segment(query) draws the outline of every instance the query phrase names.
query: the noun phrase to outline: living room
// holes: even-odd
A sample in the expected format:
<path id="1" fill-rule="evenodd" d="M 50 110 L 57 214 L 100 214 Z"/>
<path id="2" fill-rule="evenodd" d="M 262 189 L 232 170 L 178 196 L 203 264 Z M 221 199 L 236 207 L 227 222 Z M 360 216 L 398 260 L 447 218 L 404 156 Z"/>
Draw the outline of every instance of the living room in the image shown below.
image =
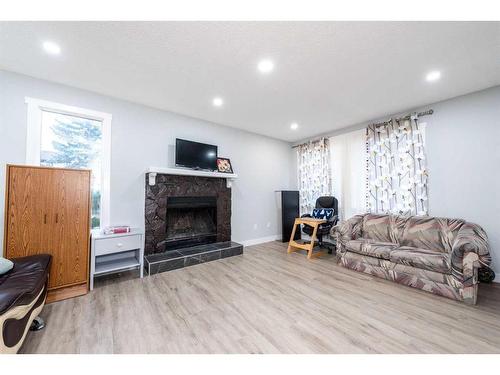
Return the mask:
<path id="1" fill-rule="evenodd" d="M 4 249 L 0 262 L 0 354 L 447 354 L 500 353 L 500 231 L 498 224 L 500 178 L 495 172 L 500 162 L 500 21 L 406 21 L 404 16 L 391 21 L 158 21 L 50 20 L 0 20 L 0 208 L 0 239 Z"/>

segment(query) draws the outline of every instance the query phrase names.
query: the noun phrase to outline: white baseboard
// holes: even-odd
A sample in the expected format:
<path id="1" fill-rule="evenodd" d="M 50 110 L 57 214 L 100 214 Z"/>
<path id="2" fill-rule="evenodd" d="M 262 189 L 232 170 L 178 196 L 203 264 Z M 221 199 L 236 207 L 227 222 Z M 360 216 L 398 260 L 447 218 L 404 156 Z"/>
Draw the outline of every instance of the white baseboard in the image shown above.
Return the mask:
<path id="1" fill-rule="evenodd" d="M 235 241 L 239 243 L 240 243 L 244 246 L 249 246 L 256 245 L 264 243 L 278 240 L 281 238 L 281 234 L 277 234 L 275 235 L 248 240 L 242 241 Z"/>

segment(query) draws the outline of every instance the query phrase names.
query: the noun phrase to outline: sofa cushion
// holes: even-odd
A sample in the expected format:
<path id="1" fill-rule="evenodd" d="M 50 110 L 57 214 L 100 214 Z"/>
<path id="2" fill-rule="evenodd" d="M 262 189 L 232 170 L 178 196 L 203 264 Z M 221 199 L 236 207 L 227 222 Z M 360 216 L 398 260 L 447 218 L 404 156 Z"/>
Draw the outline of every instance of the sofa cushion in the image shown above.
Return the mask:
<path id="1" fill-rule="evenodd" d="M 348 241 L 345 245 L 348 251 L 354 252 L 363 255 L 374 257 L 376 258 L 389 260 L 391 251 L 398 247 L 400 245 L 396 244 L 387 242 L 381 242 L 375 241 L 371 239 L 361 238 L 356 239 Z"/>
<path id="2" fill-rule="evenodd" d="M 403 246 L 425 249 L 441 252 L 450 253 L 452 249 L 453 243 L 458 231 L 465 222 L 459 219 L 451 219 L 434 217 L 420 216 L 413 216 L 404 219 L 404 223 L 402 231 L 399 236 L 399 243 Z"/>
<path id="3" fill-rule="evenodd" d="M 391 238 L 391 215 L 385 215 L 367 214 L 363 216 L 362 231 L 362 237 L 370 239 L 381 242 L 394 242 Z"/>
<path id="4" fill-rule="evenodd" d="M 419 248 L 404 246 L 394 249 L 390 254 L 390 261 L 397 264 L 401 264 L 432 271 L 443 273 L 451 273 L 451 258 L 449 254 L 438 251 L 436 251 Z"/>

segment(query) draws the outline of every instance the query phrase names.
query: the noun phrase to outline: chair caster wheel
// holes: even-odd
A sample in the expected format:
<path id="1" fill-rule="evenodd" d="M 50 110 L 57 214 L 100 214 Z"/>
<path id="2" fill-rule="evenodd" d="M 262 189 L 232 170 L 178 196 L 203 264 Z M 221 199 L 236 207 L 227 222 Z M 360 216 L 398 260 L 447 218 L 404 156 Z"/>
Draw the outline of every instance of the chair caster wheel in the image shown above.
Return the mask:
<path id="1" fill-rule="evenodd" d="M 33 321 L 31 324 L 30 329 L 30 331 L 37 331 L 41 330 L 45 327 L 45 323 L 43 319 L 41 317 L 37 316 Z"/>

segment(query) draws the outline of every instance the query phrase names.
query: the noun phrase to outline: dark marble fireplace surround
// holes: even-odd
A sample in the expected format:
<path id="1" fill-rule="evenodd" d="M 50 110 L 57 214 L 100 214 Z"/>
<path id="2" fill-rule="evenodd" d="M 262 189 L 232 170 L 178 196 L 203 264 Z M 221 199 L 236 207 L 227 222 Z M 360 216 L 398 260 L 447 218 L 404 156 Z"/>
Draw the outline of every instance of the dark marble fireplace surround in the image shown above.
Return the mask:
<path id="1" fill-rule="evenodd" d="M 157 174 L 155 185 L 150 186 L 146 177 L 145 222 L 145 255 L 161 253 L 175 249 L 169 246 L 172 240 L 167 234 L 172 234 L 172 228 L 167 228 L 167 213 L 170 201 L 173 209 L 177 210 L 182 202 L 195 205 L 197 196 L 202 205 L 210 201 L 210 197 L 215 198 L 216 224 L 215 238 L 211 242 L 225 242 L 231 240 L 231 189 L 226 187 L 226 179 L 196 176 L 187 176 L 163 174 Z M 203 215 L 197 214 L 198 218 Z M 171 199 L 173 198 L 184 198 L 182 199 Z"/>

